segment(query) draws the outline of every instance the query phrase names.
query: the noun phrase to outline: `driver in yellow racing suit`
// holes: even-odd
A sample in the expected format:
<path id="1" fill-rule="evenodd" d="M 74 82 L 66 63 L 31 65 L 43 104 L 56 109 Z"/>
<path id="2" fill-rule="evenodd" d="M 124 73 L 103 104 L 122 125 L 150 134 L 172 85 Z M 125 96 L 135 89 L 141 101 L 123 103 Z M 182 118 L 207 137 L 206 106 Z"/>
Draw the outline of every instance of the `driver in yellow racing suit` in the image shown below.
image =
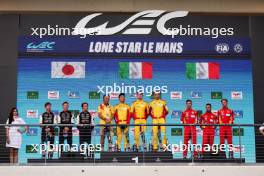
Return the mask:
<path id="1" fill-rule="evenodd" d="M 130 122 L 130 107 L 129 105 L 125 103 L 125 95 L 126 94 L 122 93 L 119 95 L 119 99 L 120 103 L 115 106 L 114 111 L 115 112 L 114 116 L 116 123 L 118 126 L 116 127 L 117 141 L 117 150 L 120 151 L 121 151 L 121 143 L 123 135 L 124 135 L 124 149 L 129 151 L 130 150 L 129 137 L 129 126 L 128 126 Z"/>
<path id="2" fill-rule="evenodd" d="M 153 131 L 153 141 L 152 143 L 153 147 L 153 151 L 158 151 L 158 142 L 162 143 L 161 149 L 162 148 L 164 149 L 166 145 L 166 127 L 160 125 L 166 124 L 166 116 L 168 113 L 168 108 L 166 104 L 166 101 L 162 100 L 161 99 L 161 93 L 156 91 L 155 93 L 154 91 L 154 99 L 151 103 L 150 101 L 150 114 L 153 120 L 153 125 L 155 125 L 157 126 L 153 126 L 152 133 Z"/>
<path id="3" fill-rule="evenodd" d="M 149 113 L 149 107 L 147 103 L 143 100 L 143 93 L 137 92 L 136 97 L 137 95 L 137 100 L 132 103 L 131 108 L 131 114 L 134 120 L 134 124 L 137 125 L 141 124 L 142 126 L 135 126 L 134 129 L 134 136 L 136 148 L 135 150 L 137 151 L 139 150 L 140 136 L 141 136 L 143 147 L 144 145 L 144 150 L 146 150 L 146 142 L 145 140 L 146 126 L 144 126 L 147 122 L 147 118 Z"/>

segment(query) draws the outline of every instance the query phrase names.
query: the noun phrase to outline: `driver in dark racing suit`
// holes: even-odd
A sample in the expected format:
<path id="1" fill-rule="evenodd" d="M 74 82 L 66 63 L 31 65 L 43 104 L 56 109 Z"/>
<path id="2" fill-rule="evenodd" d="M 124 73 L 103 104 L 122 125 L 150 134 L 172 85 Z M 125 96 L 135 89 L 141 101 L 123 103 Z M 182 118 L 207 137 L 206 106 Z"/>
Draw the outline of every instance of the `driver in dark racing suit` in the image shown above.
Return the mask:
<path id="1" fill-rule="evenodd" d="M 69 106 L 69 103 L 67 102 L 65 102 L 61 105 L 63 105 L 63 110 L 64 111 L 60 112 L 58 119 L 58 124 L 73 124 L 73 122 L 74 122 L 72 113 L 68 110 Z M 64 144 L 64 140 L 66 139 L 68 144 L 69 144 L 70 149 L 72 146 L 72 127 L 70 126 L 60 126 L 59 139 L 59 144 Z"/>
<path id="2" fill-rule="evenodd" d="M 42 144 L 46 143 L 47 145 L 52 144 L 54 144 L 54 139 L 55 135 L 54 126 L 42 126 L 41 135 L 41 144 Z M 47 102 L 44 106 L 46 111 L 40 117 L 40 124 L 55 124 L 55 116 L 51 111 L 51 103 Z M 52 151 L 48 151 L 48 157 L 50 160 L 53 156 L 53 152 Z M 45 158 L 46 156 L 46 152 L 45 150 L 42 154 L 42 158 Z"/>
<path id="3" fill-rule="evenodd" d="M 79 132 L 80 141 L 80 145 L 83 144 L 87 143 L 88 145 L 91 144 L 91 134 L 93 127 L 93 120 L 90 113 L 89 114 L 88 107 L 88 103 L 84 102 L 86 103 L 82 103 L 82 111 L 77 117 L 77 121 Z"/>

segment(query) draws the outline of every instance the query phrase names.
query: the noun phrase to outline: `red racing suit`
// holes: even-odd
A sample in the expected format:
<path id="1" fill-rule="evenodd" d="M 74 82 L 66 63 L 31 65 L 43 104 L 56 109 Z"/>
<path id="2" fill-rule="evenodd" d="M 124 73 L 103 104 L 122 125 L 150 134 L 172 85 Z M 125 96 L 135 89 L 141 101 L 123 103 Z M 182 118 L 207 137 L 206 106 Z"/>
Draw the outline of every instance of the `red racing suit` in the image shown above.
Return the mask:
<path id="1" fill-rule="evenodd" d="M 215 130 L 215 126 L 204 126 L 202 125 L 207 125 L 212 124 L 210 125 L 217 124 L 217 117 L 214 113 L 210 112 L 207 112 L 201 115 L 201 126 L 203 130 L 203 136 L 202 149 L 202 153 L 204 153 L 204 149 L 206 144 L 208 144 L 210 146 L 210 150 L 212 151 L 212 147 L 214 143 Z"/>
<path id="2" fill-rule="evenodd" d="M 219 124 L 233 124 L 234 120 L 234 114 L 233 110 L 232 110 L 228 108 L 223 108 L 219 110 L 218 111 L 218 118 Z M 225 144 L 225 139 L 227 139 L 228 144 L 231 145 L 232 143 L 232 126 L 220 126 L 219 130 L 220 140 L 220 144 Z"/>
<path id="3" fill-rule="evenodd" d="M 192 144 L 196 144 L 196 127 L 194 126 L 184 126 L 184 143 L 186 147 L 184 149 L 183 153 L 183 157 L 186 158 L 188 150 L 188 142 L 191 138 L 192 142 Z M 197 122 L 197 112 L 195 110 L 191 109 L 186 109 L 186 110 L 182 112 L 181 121 L 184 124 L 196 124 Z M 197 152 L 198 151 L 194 150 L 194 156 L 197 156 Z"/>

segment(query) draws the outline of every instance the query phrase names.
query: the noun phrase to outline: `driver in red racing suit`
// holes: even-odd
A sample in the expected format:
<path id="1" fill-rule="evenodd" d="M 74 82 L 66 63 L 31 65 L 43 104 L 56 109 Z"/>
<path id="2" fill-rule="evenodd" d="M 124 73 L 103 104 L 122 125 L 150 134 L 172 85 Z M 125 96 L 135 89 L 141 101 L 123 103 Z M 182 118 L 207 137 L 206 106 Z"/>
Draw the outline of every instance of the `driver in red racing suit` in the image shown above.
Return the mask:
<path id="1" fill-rule="evenodd" d="M 181 121 L 184 124 L 197 124 L 197 113 L 196 111 L 192 109 L 192 101 L 190 100 L 186 100 L 186 110 L 182 112 Z M 183 158 L 186 159 L 188 150 L 188 142 L 191 138 L 192 142 L 192 145 L 196 145 L 196 126 L 184 126 L 184 141 L 185 147 L 183 151 Z M 192 156 L 197 157 L 197 152 L 195 148 Z"/>
<path id="2" fill-rule="evenodd" d="M 221 101 L 222 105 L 222 109 L 218 110 L 218 120 L 220 125 L 227 124 L 229 125 L 234 123 L 234 114 L 233 110 L 228 108 L 228 100 L 226 99 L 222 99 Z M 230 145 L 232 145 L 232 126 L 220 126 L 219 129 L 220 141 L 220 145 L 225 144 L 225 139 L 227 139 L 227 143 Z M 230 151 L 229 153 L 229 157 L 232 158 L 233 158 L 233 151 Z"/>
<path id="3" fill-rule="evenodd" d="M 215 130 L 215 126 L 202 126 L 205 125 L 212 125 L 217 124 L 217 117 L 213 112 L 212 114 L 211 108 L 211 104 L 207 103 L 209 104 L 206 104 L 206 112 L 203 114 L 201 116 L 200 122 L 202 130 L 203 130 L 202 154 L 204 154 L 205 146 L 205 145 L 210 146 L 210 151 L 212 151 L 212 149 L 214 142 Z"/>

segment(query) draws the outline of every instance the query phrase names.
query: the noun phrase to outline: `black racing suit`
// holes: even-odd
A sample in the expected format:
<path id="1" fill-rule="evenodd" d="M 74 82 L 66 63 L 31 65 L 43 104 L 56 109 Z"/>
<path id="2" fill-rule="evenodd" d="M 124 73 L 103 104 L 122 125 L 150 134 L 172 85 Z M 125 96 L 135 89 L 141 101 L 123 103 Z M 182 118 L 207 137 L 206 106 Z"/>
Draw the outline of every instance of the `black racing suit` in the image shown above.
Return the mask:
<path id="1" fill-rule="evenodd" d="M 83 125 L 88 125 L 86 126 L 78 126 L 79 132 L 80 141 L 80 145 L 85 143 L 85 142 L 89 145 L 91 142 L 91 134 L 93 127 L 89 125 L 93 124 L 92 123 L 92 119 L 91 115 L 88 111 L 84 111 L 79 114 L 78 124 Z"/>
<path id="2" fill-rule="evenodd" d="M 69 144 L 71 148 L 72 144 L 72 127 L 68 126 L 60 126 L 59 139 L 59 144 L 64 144 L 64 140 L 66 139 L 68 144 Z M 64 111 L 60 112 L 59 117 L 60 115 L 60 124 L 72 124 L 72 113 L 69 111 Z M 69 128 L 69 130 L 67 134 L 64 134 L 64 128 L 67 127 Z"/>
<path id="3" fill-rule="evenodd" d="M 42 144 L 50 142 L 48 143 L 53 144 L 54 144 L 55 134 L 54 126 L 44 126 L 42 127 L 41 136 L 41 142 Z M 44 112 L 41 116 L 42 120 L 41 118 L 41 124 L 54 124 L 55 119 L 55 115 L 51 112 Z M 49 152 L 49 158 L 52 158 L 53 152 Z M 51 130 L 48 132 L 46 132 L 47 127 L 48 128 Z M 46 154 L 43 154 L 43 158 L 45 155 Z"/>
<path id="4" fill-rule="evenodd" d="M 42 144 L 49 141 L 52 144 L 54 144 L 54 137 L 55 133 L 54 130 L 54 126 L 44 126 L 42 127 L 41 138 L 41 142 Z M 42 117 L 42 124 L 54 124 L 54 117 L 55 117 L 53 113 L 51 112 L 47 112 L 43 113 L 41 117 Z M 50 128 L 50 131 L 48 132 L 46 132 L 45 128 Z"/>

